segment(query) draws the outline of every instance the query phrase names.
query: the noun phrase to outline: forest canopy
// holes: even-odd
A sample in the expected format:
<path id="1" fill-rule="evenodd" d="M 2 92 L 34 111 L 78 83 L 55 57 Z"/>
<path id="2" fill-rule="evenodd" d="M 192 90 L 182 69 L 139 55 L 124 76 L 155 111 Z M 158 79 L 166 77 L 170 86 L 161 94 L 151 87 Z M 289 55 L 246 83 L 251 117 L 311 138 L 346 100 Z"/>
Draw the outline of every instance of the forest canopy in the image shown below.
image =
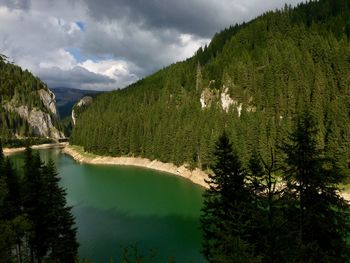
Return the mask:
<path id="1" fill-rule="evenodd" d="M 321 0 L 300 4 L 295 9 L 285 5 L 284 9 L 266 13 L 250 22 L 232 26 L 215 35 L 209 46 L 199 49 L 193 57 L 185 61 L 174 64 L 124 89 L 100 95 L 79 119 L 71 137 L 71 143 L 83 146 L 87 151 L 102 155 L 121 156 L 138 156 L 205 169 L 211 165 L 213 142 L 225 130 L 245 164 L 254 149 L 258 149 L 263 158 L 268 158 L 270 149 L 285 138 L 295 123 L 297 116 L 308 106 L 316 117 L 318 146 L 325 148 L 325 153 L 337 157 L 339 162 L 346 168 L 350 159 L 350 125 L 349 121 L 350 107 L 350 47 L 349 43 L 350 29 L 350 2 L 346 0 Z"/>

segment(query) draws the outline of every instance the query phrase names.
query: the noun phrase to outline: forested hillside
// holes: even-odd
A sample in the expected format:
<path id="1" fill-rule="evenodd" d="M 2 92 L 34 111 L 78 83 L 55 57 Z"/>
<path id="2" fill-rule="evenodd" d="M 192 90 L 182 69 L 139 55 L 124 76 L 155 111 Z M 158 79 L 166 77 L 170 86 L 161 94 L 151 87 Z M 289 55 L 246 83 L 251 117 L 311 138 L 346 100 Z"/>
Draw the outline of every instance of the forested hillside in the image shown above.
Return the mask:
<path id="1" fill-rule="evenodd" d="M 190 166 L 206 169 L 210 163 L 213 143 L 225 129 L 239 154 L 246 163 L 253 149 L 258 149 L 263 158 L 268 159 L 271 147 L 278 149 L 277 145 L 286 138 L 288 133 L 294 125 L 296 116 L 307 107 L 317 117 L 318 145 L 326 149 L 325 153 L 338 157 L 339 163 L 346 166 L 350 159 L 350 125 L 349 121 L 350 107 L 350 0 L 321 0 L 299 5 L 293 9 L 287 6 L 282 10 L 267 13 L 248 23 L 233 26 L 215 35 L 209 46 L 198 50 L 194 56 L 186 61 L 174 64 L 124 89 L 100 95 L 78 120 L 71 138 L 71 143 L 84 146 L 85 150 L 98 154 L 115 156 L 126 155 L 140 156 L 178 164 L 186 163 Z"/>
<path id="2" fill-rule="evenodd" d="M 54 95 L 40 79 L 34 76 L 28 70 L 23 70 L 19 67 L 9 62 L 6 57 L 0 54 L 0 137 L 4 142 L 11 141 L 21 138 L 35 137 L 56 138 L 63 137 L 63 133 L 59 131 L 55 101 Z"/>

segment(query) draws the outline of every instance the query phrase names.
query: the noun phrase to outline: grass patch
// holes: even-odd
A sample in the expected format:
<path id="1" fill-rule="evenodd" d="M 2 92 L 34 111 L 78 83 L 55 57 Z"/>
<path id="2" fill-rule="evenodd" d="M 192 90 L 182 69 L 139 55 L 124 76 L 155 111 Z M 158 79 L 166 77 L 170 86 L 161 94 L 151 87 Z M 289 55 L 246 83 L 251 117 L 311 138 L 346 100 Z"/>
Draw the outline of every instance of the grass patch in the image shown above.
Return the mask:
<path id="1" fill-rule="evenodd" d="M 350 183 L 345 183 L 347 184 L 341 184 L 339 185 L 339 189 L 341 189 L 341 191 L 346 192 L 350 192 Z"/>
<path id="2" fill-rule="evenodd" d="M 99 156 L 92 153 L 86 152 L 85 152 L 83 147 L 81 146 L 73 145 L 69 145 L 69 148 L 73 149 L 75 151 L 79 154 L 84 157 L 90 158 L 94 158 L 99 157 Z"/>

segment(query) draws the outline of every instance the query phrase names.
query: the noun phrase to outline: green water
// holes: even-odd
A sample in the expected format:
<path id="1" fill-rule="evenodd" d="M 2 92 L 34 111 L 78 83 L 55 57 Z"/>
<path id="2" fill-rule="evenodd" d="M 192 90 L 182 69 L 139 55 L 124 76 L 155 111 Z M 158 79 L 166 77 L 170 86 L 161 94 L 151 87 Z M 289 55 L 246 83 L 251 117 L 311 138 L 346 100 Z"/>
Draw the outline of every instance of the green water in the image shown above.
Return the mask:
<path id="1" fill-rule="evenodd" d="M 61 153 L 58 149 L 40 150 L 41 155 L 44 160 L 53 159 L 56 163 L 59 172 L 62 179 L 61 183 L 67 190 L 67 200 L 69 205 L 73 206 L 73 212 L 76 218 L 78 230 L 78 240 L 80 244 L 79 254 L 81 258 L 88 258 L 97 263 L 107 262 L 111 258 L 118 262 L 121 258 L 121 248 L 130 245 L 136 245 L 142 254 L 150 254 L 149 250 L 155 250 L 157 254 L 156 258 L 151 262 L 166 262 L 170 256 L 180 263 L 193 262 L 205 262 L 200 254 L 201 234 L 199 227 L 199 218 L 202 201 L 203 189 L 186 180 L 175 176 L 146 169 L 116 166 L 101 166 L 78 164 L 70 157 Z M 22 153 L 11 157 L 18 169 L 22 166 Z"/>

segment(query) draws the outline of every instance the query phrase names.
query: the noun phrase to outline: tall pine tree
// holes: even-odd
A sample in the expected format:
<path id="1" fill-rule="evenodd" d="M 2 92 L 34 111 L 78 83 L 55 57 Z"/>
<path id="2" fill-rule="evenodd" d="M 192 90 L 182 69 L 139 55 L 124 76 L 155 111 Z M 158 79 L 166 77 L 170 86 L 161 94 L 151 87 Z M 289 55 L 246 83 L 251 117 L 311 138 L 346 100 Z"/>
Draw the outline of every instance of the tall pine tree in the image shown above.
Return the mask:
<path id="1" fill-rule="evenodd" d="M 23 202 L 24 206 L 24 210 L 31 225 L 31 229 L 29 237 L 30 251 L 30 262 L 32 263 L 36 261 L 40 263 L 45 255 L 47 254 L 48 248 L 48 235 L 47 231 L 48 225 L 46 200 L 45 191 L 45 186 L 42 174 L 43 163 L 42 163 L 38 154 L 33 154 L 32 149 L 27 147 L 25 154 L 24 177 L 24 189 L 25 193 Z"/>
<path id="2" fill-rule="evenodd" d="M 209 262 L 258 262 L 258 259 L 253 256 L 253 251 L 254 247 L 249 244 L 250 214 L 252 207 L 251 195 L 249 189 L 246 185 L 245 180 L 246 172 L 243 168 L 237 154 L 233 149 L 229 139 L 225 132 L 219 139 L 214 150 L 215 161 L 212 166 L 213 174 L 209 176 L 209 188 L 204 195 L 204 203 L 203 214 L 201 218 L 202 228 L 204 236 L 203 253 Z"/>
<path id="3" fill-rule="evenodd" d="M 71 211 L 71 207 L 68 207 L 66 203 L 66 194 L 64 189 L 59 186 L 59 178 L 54 164 L 51 160 L 45 166 L 42 162 L 38 154 L 33 154 L 31 149 L 27 148 L 25 154 L 24 179 L 24 187 L 26 191 L 24 198 L 24 208 L 31 226 L 29 242 L 30 246 L 30 254 L 31 262 L 40 262 L 47 258 L 54 262 L 76 263 L 77 256 L 78 244 L 76 238 L 76 234 L 75 221 Z"/>
<path id="4" fill-rule="evenodd" d="M 325 153 L 322 148 L 320 149 L 317 144 L 317 135 L 318 131 L 313 115 L 308 111 L 306 111 L 298 118 L 296 130 L 291 134 L 291 139 L 289 144 L 285 144 L 283 148 L 287 156 L 286 161 L 287 167 L 284 177 L 287 183 L 287 189 L 289 193 L 296 201 L 297 207 L 290 207 L 294 212 L 291 222 L 297 226 L 294 228 L 296 239 L 300 249 L 296 254 L 295 262 L 347 262 L 350 257 L 350 248 L 346 240 L 350 234 L 349 221 L 349 204 L 339 194 L 339 185 L 344 178 L 341 167 L 338 167 L 336 161 L 329 158 L 325 158 Z"/>
<path id="5" fill-rule="evenodd" d="M 49 234 L 48 238 L 51 249 L 50 258 L 53 262 L 72 263 L 76 262 L 77 256 L 78 244 L 76 238 L 77 229 L 75 227 L 75 221 L 71 211 L 71 207 L 68 207 L 66 201 L 66 192 L 59 184 L 60 179 L 56 170 L 55 165 L 51 159 L 43 169 L 43 175 L 46 187 L 47 209 L 47 215 L 50 223 L 47 231 Z"/>

